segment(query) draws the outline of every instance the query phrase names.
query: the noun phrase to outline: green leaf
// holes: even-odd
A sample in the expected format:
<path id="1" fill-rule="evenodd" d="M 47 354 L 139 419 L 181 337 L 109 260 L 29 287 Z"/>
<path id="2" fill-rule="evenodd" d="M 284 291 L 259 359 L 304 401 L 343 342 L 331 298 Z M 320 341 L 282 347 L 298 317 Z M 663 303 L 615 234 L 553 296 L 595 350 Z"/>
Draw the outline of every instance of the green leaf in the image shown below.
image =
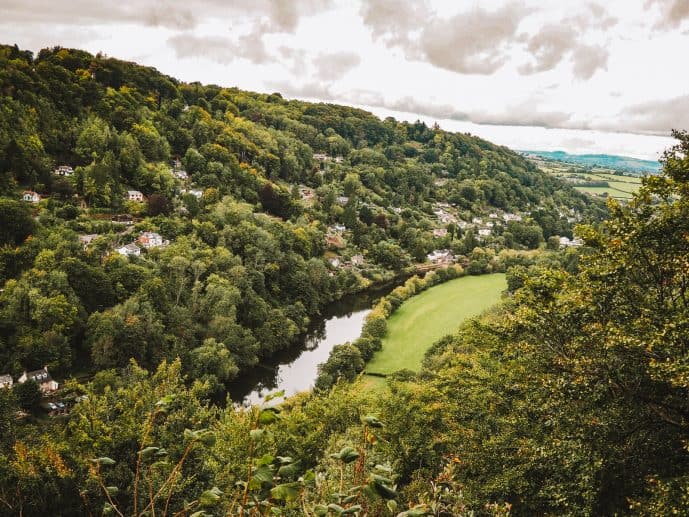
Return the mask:
<path id="1" fill-rule="evenodd" d="M 205 446 L 209 447 L 214 445 L 216 441 L 216 434 L 211 431 L 207 430 L 199 434 L 198 437 L 201 443 Z"/>
<path id="2" fill-rule="evenodd" d="M 268 454 L 266 454 L 257 460 L 256 464 L 257 466 L 268 465 L 272 464 L 275 459 L 273 455 Z"/>
<path id="3" fill-rule="evenodd" d="M 250 436 L 252 440 L 256 441 L 260 440 L 263 436 L 264 434 L 264 430 L 260 429 L 252 429 L 250 432 Z"/>
<path id="4" fill-rule="evenodd" d="M 183 435 L 185 440 L 188 441 L 195 440 L 197 437 L 197 432 L 189 429 L 185 429 Z"/>
<path id="5" fill-rule="evenodd" d="M 341 515 L 351 515 L 362 510 L 362 507 L 359 505 L 353 505 L 342 512 Z"/>
<path id="6" fill-rule="evenodd" d="M 398 506 L 397 502 L 395 500 L 391 499 L 392 500 L 388 500 L 386 505 L 389 511 L 394 514 L 397 510 Z"/>
<path id="7" fill-rule="evenodd" d="M 389 478 L 372 473 L 371 475 L 370 473 L 370 481 L 378 483 L 388 484 L 392 484 L 393 481 Z"/>
<path id="8" fill-rule="evenodd" d="M 282 465 L 278 470 L 278 475 L 282 477 L 294 477 L 300 472 L 301 468 L 301 464 L 297 460 L 297 462 L 290 464 L 286 465 Z"/>
<path id="9" fill-rule="evenodd" d="M 98 458 L 90 460 L 94 463 L 101 465 L 107 466 L 111 466 L 116 464 L 115 460 L 112 459 L 108 457 L 100 457 Z"/>
<path id="10" fill-rule="evenodd" d="M 150 458 L 160 449 L 157 447 L 149 446 L 139 451 L 139 456 L 140 454 L 141 458 L 145 460 Z"/>
<path id="11" fill-rule="evenodd" d="M 116 496 L 119 491 L 118 487 L 114 486 L 110 486 L 106 487 L 106 492 L 107 492 L 109 496 L 113 497 Z"/>
<path id="12" fill-rule="evenodd" d="M 399 497 L 399 494 L 393 489 L 382 483 L 377 482 L 373 481 L 374 482 L 369 483 L 369 487 L 372 489 L 375 494 L 384 499 L 395 499 Z"/>
<path id="13" fill-rule="evenodd" d="M 264 465 L 258 467 L 253 470 L 252 474 L 252 478 L 262 483 L 269 483 L 273 481 L 273 470 L 268 465 Z"/>
<path id="14" fill-rule="evenodd" d="M 333 511 L 338 515 L 342 515 L 345 510 L 344 509 L 344 508 L 337 504 L 333 503 L 330 503 L 327 508 L 332 511 Z"/>
<path id="15" fill-rule="evenodd" d="M 328 507 L 322 504 L 319 504 L 314 507 L 314 514 L 320 517 L 326 516 L 328 513 Z"/>
<path id="16" fill-rule="evenodd" d="M 285 395 L 285 390 L 281 390 L 268 394 L 263 401 L 268 402 L 277 398 L 282 397 Z"/>
<path id="17" fill-rule="evenodd" d="M 315 482 L 316 476 L 313 470 L 307 470 L 304 474 L 300 479 L 304 484 L 311 484 Z"/>
<path id="18" fill-rule="evenodd" d="M 280 411 L 276 408 L 274 408 L 266 408 L 262 410 L 259 415 L 259 419 L 258 420 L 261 425 L 267 425 L 272 423 L 276 421 L 279 417 L 278 412 Z"/>
<path id="19" fill-rule="evenodd" d="M 356 450 L 351 447 L 347 446 L 342 449 L 339 453 L 331 454 L 330 457 L 336 459 L 338 459 L 344 463 L 350 463 L 354 461 L 359 458 L 359 454 Z"/>
<path id="20" fill-rule="evenodd" d="M 381 422 L 376 417 L 369 415 L 362 418 L 362 421 L 370 427 L 373 428 L 381 428 L 385 425 Z"/>
<path id="21" fill-rule="evenodd" d="M 277 459 L 281 464 L 289 464 L 294 462 L 293 458 L 284 456 L 277 456 L 276 460 Z"/>
<path id="22" fill-rule="evenodd" d="M 110 503 L 106 502 L 103 507 L 102 514 L 105 515 L 110 515 L 114 512 L 114 508 Z"/>
<path id="23" fill-rule="evenodd" d="M 270 493 L 273 498 L 278 500 L 285 501 L 294 501 L 298 499 L 300 495 L 300 491 L 301 487 L 300 483 L 287 483 L 278 485 L 271 489 Z"/>
<path id="24" fill-rule="evenodd" d="M 199 497 L 199 504 L 203 507 L 212 507 L 217 505 L 220 501 L 221 497 L 224 493 L 217 487 L 213 487 L 212 489 L 204 491 Z"/>

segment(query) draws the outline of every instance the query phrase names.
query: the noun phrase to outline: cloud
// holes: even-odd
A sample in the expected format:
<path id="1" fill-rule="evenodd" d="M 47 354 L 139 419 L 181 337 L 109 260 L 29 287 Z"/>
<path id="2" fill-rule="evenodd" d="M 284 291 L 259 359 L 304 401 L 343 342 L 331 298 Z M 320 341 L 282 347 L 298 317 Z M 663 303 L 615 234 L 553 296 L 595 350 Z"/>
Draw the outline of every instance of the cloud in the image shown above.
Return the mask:
<path id="1" fill-rule="evenodd" d="M 683 95 L 671 99 L 650 101 L 633 105 L 623 109 L 618 116 L 620 123 L 614 124 L 616 130 L 620 130 L 645 134 L 668 136 L 671 129 L 689 129 L 689 95 Z"/>
<path id="2" fill-rule="evenodd" d="M 572 49 L 576 37 L 576 33 L 570 25 L 550 24 L 543 27 L 534 35 L 528 39 L 527 49 L 531 54 L 535 61 L 521 66 L 518 70 L 522 74 L 526 75 L 551 70 L 557 66 Z"/>
<path id="3" fill-rule="evenodd" d="M 230 64 L 238 58 L 243 58 L 259 65 L 266 62 L 272 58 L 267 52 L 261 38 L 254 38 L 251 34 L 240 36 L 236 42 L 228 38 L 217 36 L 196 36 L 190 33 L 182 33 L 169 38 L 168 43 L 174 50 L 178 58 L 195 58 L 204 57 L 221 64 Z"/>
<path id="4" fill-rule="evenodd" d="M 491 12 L 479 8 L 444 19 L 436 18 L 425 26 L 419 40 L 419 51 L 430 63 L 438 67 L 465 74 L 492 74 L 506 63 L 509 55 L 508 50 L 510 43 L 514 41 L 519 24 L 529 11 L 517 5 L 511 4 Z"/>
<path id="5" fill-rule="evenodd" d="M 93 24 L 108 25 L 118 23 L 130 23 L 139 25 L 156 26 L 179 30 L 193 28 L 203 21 L 210 19 L 224 19 L 230 22 L 260 22 L 263 29 L 267 32 L 295 32 L 300 18 L 304 13 L 311 16 L 329 8 L 333 0 L 300 0 L 292 1 L 270 0 L 197 0 L 192 3 L 187 0 L 139 0 L 135 2 L 101 2 L 90 0 L 72 0 L 67 4 L 50 0 L 2 0 L 3 21 L 23 23 L 43 22 L 48 18 L 52 23 L 75 26 Z"/>
<path id="6" fill-rule="evenodd" d="M 573 71 L 575 77 L 584 80 L 590 79 L 598 69 L 607 69 L 607 65 L 609 54 L 607 50 L 598 45 L 582 45 L 575 49 L 572 55 L 572 60 L 574 64 Z"/>
<path id="7" fill-rule="evenodd" d="M 317 70 L 316 76 L 325 80 L 333 80 L 342 78 L 348 72 L 357 66 L 361 61 L 361 57 L 357 54 L 349 52 L 337 52 L 328 54 L 320 54 L 311 61 Z"/>
<path id="8" fill-rule="evenodd" d="M 431 14 L 425 1 L 415 2 L 410 2 L 406 0 L 369 0 L 362 2 L 361 14 L 364 24 L 372 29 L 372 36 L 376 39 L 382 39 L 388 47 L 399 46 L 406 46 L 410 44 L 410 33 L 415 28 L 424 24 Z"/>
<path id="9" fill-rule="evenodd" d="M 683 23 L 685 19 L 689 18 L 689 0 L 647 0 L 645 5 L 647 9 L 651 9 L 657 6 L 659 11 L 659 17 L 654 26 L 655 29 L 662 30 L 670 30 L 678 28 Z"/>

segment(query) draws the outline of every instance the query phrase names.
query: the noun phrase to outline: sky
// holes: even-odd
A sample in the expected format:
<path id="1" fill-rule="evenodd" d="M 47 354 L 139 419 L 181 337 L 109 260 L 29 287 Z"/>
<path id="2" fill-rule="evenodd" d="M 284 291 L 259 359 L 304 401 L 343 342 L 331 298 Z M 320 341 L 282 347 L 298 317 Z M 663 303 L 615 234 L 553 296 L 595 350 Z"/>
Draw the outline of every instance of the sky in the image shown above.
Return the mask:
<path id="1" fill-rule="evenodd" d="M 655 160 L 671 144 L 670 129 L 689 129 L 689 67 L 685 66 L 689 42 L 689 0 L 425 0 L 120 0 L 114 3 L 97 0 L 0 0 L 0 40 L 34 51 L 53 45 L 82 49 L 144 64 L 184 81 L 198 81 L 262 92 L 280 92 L 284 97 L 360 106 L 384 117 L 439 124 L 444 129 L 471 133 L 514 149 L 563 150 L 573 153 L 609 153 Z"/>

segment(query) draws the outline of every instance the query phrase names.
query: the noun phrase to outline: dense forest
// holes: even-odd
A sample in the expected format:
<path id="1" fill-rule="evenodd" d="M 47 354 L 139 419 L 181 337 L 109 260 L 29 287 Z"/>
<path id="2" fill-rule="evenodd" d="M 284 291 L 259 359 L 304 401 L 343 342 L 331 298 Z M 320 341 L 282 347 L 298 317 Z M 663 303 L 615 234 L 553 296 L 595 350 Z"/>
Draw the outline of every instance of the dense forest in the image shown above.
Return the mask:
<path id="1" fill-rule="evenodd" d="M 55 375 L 87 375 L 100 369 L 126 366 L 132 357 L 145 368 L 180 357 L 188 375 L 210 378 L 218 391 L 241 370 L 295 341 L 327 302 L 408 271 L 437 249 L 448 249 L 475 274 L 493 269 L 500 250 L 537 248 L 558 236 L 572 237 L 573 223 L 600 218 L 606 209 L 542 173 L 517 154 L 474 137 L 388 119 L 383 121 L 364 111 L 341 106 L 284 100 L 279 94 L 264 95 L 210 85 L 181 83 L 150 68 L 76 50 L 49 48 L 35 55 L 8 45 L 0 48 L 0 207 L 3 223 L 0 245 L 0 365 L 11 375 L 48 365 Z M 125 248 L 146 231 L 166 245 Z"/>
<path id="2" fill-rule="evenodd" d="M 377 117 L 354 108 L 297 101 L 210 85 L 184 84 L 147 67 L 59 47 L 36 54 L 0 46 L 0 277 L 0 375 L 48 366 L 62 382 L 70 413 L 47 419 L 31 381 L 0 391 L 0 515 L 438 515 L 683 515 L 689 510 L 688 393 L 689 133 L 674 132 L 679 144 L 665 153 L 663 174 L 647 178 L 629 203 L 610 200 L 606 207 L 546 175 L 516 153 L 469 135 Z M 401 371 L 388 377 L 385 389 L 373 390 L 333 367 L 317 391 L 245 409 L 218 403 L 236 374 L 295 341 L 324 306 L 339 297 L 416 271 L 435 250 L 448 250 L 457 264 L 471 275 L 506 270 L 509 288 L 500 305 L 434 344 L 419 372 Z M 560 238 L 573 239 L 573 226 L 585 245 L 559 251 Z M 362 358 L 355 354 L 339 364 L 344 369 Z"/>

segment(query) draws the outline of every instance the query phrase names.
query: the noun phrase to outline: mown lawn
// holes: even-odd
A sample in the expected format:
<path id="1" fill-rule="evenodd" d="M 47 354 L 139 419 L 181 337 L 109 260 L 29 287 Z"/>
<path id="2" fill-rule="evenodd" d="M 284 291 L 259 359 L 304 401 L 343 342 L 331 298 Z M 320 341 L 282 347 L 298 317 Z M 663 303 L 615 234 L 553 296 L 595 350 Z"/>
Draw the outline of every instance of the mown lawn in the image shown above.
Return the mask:
<path id="1" fill-rule="evenodd" d="M 366 372 L 387 374 L 403 369 L 418 371 L 427 349 L 440 338 L 455 331 L 465 319 L 476 316 L 498 302 L 502 291 L 507 287 L 504 273 L 487 275 L 462 277 L 439 285 L 409 299 L 388 319 L 388 332 L 383 341 L 383 348 L 375 354 L 366 367 Z"/>

